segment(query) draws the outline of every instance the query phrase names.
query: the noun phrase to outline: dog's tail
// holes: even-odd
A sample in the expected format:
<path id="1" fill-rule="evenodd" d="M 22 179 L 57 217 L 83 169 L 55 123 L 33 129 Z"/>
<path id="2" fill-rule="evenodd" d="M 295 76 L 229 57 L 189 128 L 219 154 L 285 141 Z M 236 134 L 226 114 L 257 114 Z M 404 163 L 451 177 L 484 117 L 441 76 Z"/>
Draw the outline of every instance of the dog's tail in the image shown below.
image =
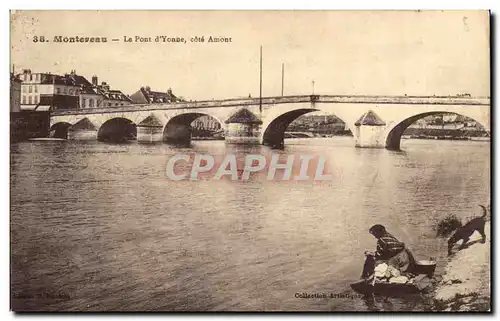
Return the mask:
<path id="1" fill-rule="evenodd" d="M 481 205 L 479 205 L 483 210 L 483 216 L 482 214 L 481 218 L 485 218 L 487 214 L 487 208 L 486 210 L 485 206 Z"/>

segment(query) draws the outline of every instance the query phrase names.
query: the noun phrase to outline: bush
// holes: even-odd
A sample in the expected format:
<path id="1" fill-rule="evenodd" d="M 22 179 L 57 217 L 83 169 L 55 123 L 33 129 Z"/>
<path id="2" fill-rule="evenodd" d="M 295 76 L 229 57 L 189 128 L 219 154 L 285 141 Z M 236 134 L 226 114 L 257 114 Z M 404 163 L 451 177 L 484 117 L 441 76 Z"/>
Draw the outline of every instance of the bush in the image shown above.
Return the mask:
<path id="1" fill-rule="evenodd" d="M 462 226 L 462 223 L 460 219 L 454 215 L 453 214 L 449 214 L 448 216 L 443 219 L 438 223 L 437 230 L 437 236 L 448 237 L 453 231 Z"/>

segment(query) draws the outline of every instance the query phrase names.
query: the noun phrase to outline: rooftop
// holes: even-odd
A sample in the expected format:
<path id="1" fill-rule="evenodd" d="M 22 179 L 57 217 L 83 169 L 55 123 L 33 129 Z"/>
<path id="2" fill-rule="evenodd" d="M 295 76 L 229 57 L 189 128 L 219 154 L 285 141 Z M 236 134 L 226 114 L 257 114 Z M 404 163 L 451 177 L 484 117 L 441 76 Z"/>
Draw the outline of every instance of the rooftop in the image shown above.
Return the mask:
<path id="1" fill-rule="evenodd" d="M 383 126 L 387 124 L 376 114 L 376 113 L 371 110 L 369 110 L 369 111 L 362 115 L 360 119 L 359 119 L 355 122 L 355 126 L 365 125 L 374 126 Z"/>
<path id="2" fill-rule="evenodd" d="M 148 86 L 142 87 L 135 93 L 130 96 L 130 97 L 134 103 L 139 104 L 163 103 L 168 103 L 175 102 L 179 101 L 179 98 L 173 94 L 171 87 L 165 92 L 154 91 Z"/>
<path id="3" fill-rule="evenodd" d="M 226 124 L 233 123 L 239 123 L 250 124 L 248 123 L 262 124 L 262 121 L 254 114 L 247 109 L 246 108 L 242 108 L 230 117 L 225 121 Z"/>

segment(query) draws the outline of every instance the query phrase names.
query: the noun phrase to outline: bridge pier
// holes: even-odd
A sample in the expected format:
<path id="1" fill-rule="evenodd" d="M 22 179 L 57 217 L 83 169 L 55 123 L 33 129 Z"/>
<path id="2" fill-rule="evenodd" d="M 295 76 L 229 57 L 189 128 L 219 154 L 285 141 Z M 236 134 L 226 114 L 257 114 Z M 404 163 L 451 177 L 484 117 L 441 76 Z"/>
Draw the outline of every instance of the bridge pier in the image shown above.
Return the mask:
<path id="1" fill-rule="evenodd" d="M 355 122 L 355 131 L 354 135 L 355 141 L 355 147 L 368 148 L 385 148 L 385 142 L 384 137 L 386 123 L 374 112 L 370 110 L 367 113 L 363 114 L 359 120 Z"/>
<path id="2" fill-rule="evenodd" d="M 88 118 L 84 118 L 73 125 L 69 127 L 68 131 L 67 140 L 98 140 L 98 129 Z"/>
<path id="3" fill-rule="evenodd" d="M 70 140 L 91 141 L 97 140 L 98 136 L 98 132 L 97 130 L 87 129 L 74 129 L 70 127 L 68 131 L 67 139 Z"/>
<path id="4" fill-rule="evenodd" d="M 380 126 L 375 126 L 363 125 L 361 126 L 357 126 L 354 134 L 355 142 L 355 147 L 366 148 L 385 148 L 384 135 L 384 128 L 386 127 Z"/>
<path id="5" fill-rule="evenodd" d="M 162 122 L 154 115 L 151 115 L 147 117 L 136 126 L 137 130 L 137 134 L 136 138 L 138 143 L 154 143 L 163 141 L 163 132 L 164 127 Z"/>
<path id="6" fill-rule="evenodd" d="M 260 134 L 262 122 L 258 117 L 247 109 L 243 108 L 230 117 L 225 121 L 226 125 L 225 138 L 225 142 L 231 144 L 260 144 Z"/>
<path id="7" fill-rule="evenodd" d="M 225 135 L 225 142 L 231 144 L 259 144 L 260 128 L 260 124 L 242 124 L 234 123 L 232 124 L 228 124 Z"/>
<path id="8" fill-rule="evenodd" d="M 137 126 L 137 142 L 140 143 L 158 143 L 163 141 L 163 126 Z"/>

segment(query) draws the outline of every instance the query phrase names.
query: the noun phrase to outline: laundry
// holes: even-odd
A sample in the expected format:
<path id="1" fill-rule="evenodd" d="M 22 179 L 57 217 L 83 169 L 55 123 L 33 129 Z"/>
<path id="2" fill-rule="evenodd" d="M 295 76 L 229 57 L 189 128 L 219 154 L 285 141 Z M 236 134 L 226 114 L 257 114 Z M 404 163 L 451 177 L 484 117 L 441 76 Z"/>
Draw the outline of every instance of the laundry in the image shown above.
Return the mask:
<path id="1" fill-rule="evenodd" d="M 377 265 L 374 270 L 375 277 L 380 278 L 384 278 L 388 269 L 388 265 L 386 263 L 382 263 L 382 264 Z"/>
<path id="2" fill-rule="evenodd" d="M 397 277 L 393 277 L 389 279 L 389 282 L 392 283 L 404 284 L 408 282 L 409 280 L 409 278 L 405 276 L 401 276 Z"/>
<path id="3" fill-rule="evenodd" d="M 383 263 L 376 265 L 374 274 L 376 278 L 380 281 L 402 284 L 407 283 L 410 279 L 406 276 L 402 276 L 400 271 L 396 267 Z"/>
<path id="4" fill-rule="evenodd" d="M 385 273 L 388 268 L 388 265 L 386 263 L 382 263 L 378 265 L 375 268 L 375 272 L 378 272 Z"/>

